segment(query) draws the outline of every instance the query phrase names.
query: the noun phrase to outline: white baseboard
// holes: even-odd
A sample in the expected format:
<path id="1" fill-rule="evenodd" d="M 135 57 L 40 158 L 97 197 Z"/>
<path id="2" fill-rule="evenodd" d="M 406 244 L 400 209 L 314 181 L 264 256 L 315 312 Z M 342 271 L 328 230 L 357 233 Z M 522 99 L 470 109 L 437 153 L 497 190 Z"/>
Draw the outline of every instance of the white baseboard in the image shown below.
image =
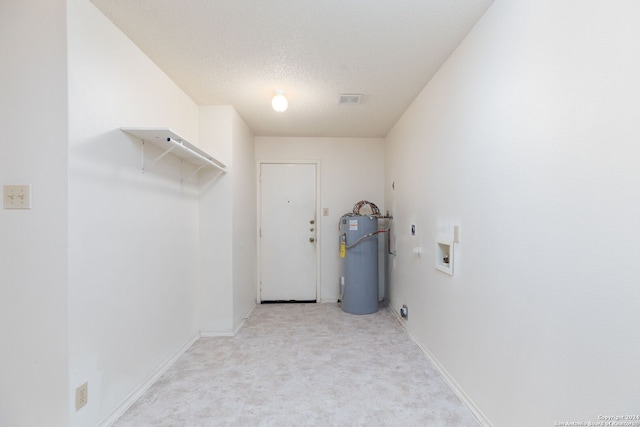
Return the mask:
<path id="1" fill-rule="evenodd" d="M 219 337 L 232 337 L 235 335 L 234 331 L 201 331 L 200 333 L 200 337 L 206 338 Z"/>
<path id="2" fill-rule="evenodd" d="M 201 332 L 190 339 L 167 359 L 162 365 L 157 368 L 149 378 L 125 399 L 111 414 L 98 424 L 99 427 L 107 427 L 111 425 L 131 407 L 151 386 L 174 364 L 176 360 L 186 352 L 200 337 L 231 337 L 236 335 L 241 329 L 253 311 L 256 307 L 255 301 L 243 316 L 241 320 L 232 331 L 207 331 Z"/>
<path id="3" fill-rule="evenodd" d="M 111 425 L 144 394 L 145 391 L 149 389 L 175 362 L 182 355 L 199 339 L 199 335 L 195 335 L 176 351 L 161 365 L 152 373 L 148 379 L 133 392 L 106 418 L 97 425 L 100 427 L 107 427 Z"/>
<path id="4" fill-rule="evenodd" d="M 235 328 L 234 327 L 233 334 L 234 336 L 240 331 L 253 311 L 255 310 L 257 303 L 254 301 L 249 308 L 245 314 L 243 315 L 241 320 Z"/>
<path id="5" fill-rule="evenodd" d="M 388 309 L 393 315 L 411 339 L 419 348 L 455 393 L 483 427 L 493 427 L 493 426 L 486 416 L 457 383 L 444 367 L 425 345 L 418 340 L 409 330 L 406 326 L 405 320 L 389 306 Z"/>
<path id="6" fill-rule="evenodd" d="M 242 317 L 241 321 L 231 330 L 213 331 L 200 331 L 200 337 L 205 337 L 209 338 L 214 337 L 232 337 L 236 335 L 241 330 L 245 323 L 248 318 L 256 307 L 256 303 L 254 301 L 247 311 Z"/>

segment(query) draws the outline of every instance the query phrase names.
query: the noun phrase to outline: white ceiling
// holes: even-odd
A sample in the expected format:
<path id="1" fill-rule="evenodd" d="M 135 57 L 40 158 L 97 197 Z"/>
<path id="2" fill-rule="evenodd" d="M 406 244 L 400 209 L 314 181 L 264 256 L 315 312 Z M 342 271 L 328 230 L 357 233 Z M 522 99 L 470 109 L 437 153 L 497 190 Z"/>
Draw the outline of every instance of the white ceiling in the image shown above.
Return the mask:
<path id="1" fill-rule="evenodd" d="M 130 38 L 199 105 L 233 105 L 256 136 L 311 136 L 384 137 L 397 120 L 494 0 L 128 0 L 91 0 L 94 4 Z M 290 107 L 285 113 L 276 113 L 270 106 L 275 89 L 284 89 Z M 360 105 L 338 105 L 340 93 L 363 94 Z"/>

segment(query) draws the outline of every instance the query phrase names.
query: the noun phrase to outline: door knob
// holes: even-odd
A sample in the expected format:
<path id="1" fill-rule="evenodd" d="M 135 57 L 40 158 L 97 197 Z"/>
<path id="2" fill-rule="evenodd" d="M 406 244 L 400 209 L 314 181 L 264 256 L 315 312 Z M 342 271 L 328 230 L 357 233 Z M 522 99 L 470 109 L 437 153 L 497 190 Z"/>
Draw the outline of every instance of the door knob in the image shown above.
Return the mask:
<path id="1" fill-rule="evenodd" d="M 310 224 L 314 224 L 315 222 L 315 220 L 310 220 Z"/>
<path id="2" fill-rule="evenodd" d="M 310 240 L 309 241 L 313 243 L 315 240 L 316 239 L 312 237 L 308 239 Z"/>

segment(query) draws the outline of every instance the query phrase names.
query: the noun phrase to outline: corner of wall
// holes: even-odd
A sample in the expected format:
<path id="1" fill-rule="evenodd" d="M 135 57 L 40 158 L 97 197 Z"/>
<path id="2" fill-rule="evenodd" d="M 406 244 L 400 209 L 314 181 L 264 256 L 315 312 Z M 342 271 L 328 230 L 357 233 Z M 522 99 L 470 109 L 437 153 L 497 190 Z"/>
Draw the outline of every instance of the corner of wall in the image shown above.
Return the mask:
<path id="1" fill-rule="evenodd" d="M 4 184 L 31 184 L 32 208 L 27 210 L 0 209 L 0 267 L 2 282 L 0 289 L 0 334 L 3 338 L 0 372 L 0 425 L 66 425 L 68 421 L 68 278 L 68 158 L 68 99 L 66 27 L 66 0 L 39 1 L 2 2 L 0 49 L 3 53 L 0 80 L 3 84 L 0 100 L 0 127 L 3 131 L 2 154 L 0 158 L 0 193 Z"/>

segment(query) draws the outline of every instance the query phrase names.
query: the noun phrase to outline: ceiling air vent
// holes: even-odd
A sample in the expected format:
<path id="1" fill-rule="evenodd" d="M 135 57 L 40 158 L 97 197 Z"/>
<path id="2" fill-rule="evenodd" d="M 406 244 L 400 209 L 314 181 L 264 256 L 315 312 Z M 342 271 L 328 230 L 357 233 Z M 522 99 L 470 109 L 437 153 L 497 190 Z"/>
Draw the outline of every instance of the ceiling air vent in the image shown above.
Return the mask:
<path id="1" fill-rule="evenodd" d="M 360 94 L 340 94 L 339 97 L 339 104 L 344 104 L 351 105 L 360 104 L 361 102 L 362 95 Z"/>

